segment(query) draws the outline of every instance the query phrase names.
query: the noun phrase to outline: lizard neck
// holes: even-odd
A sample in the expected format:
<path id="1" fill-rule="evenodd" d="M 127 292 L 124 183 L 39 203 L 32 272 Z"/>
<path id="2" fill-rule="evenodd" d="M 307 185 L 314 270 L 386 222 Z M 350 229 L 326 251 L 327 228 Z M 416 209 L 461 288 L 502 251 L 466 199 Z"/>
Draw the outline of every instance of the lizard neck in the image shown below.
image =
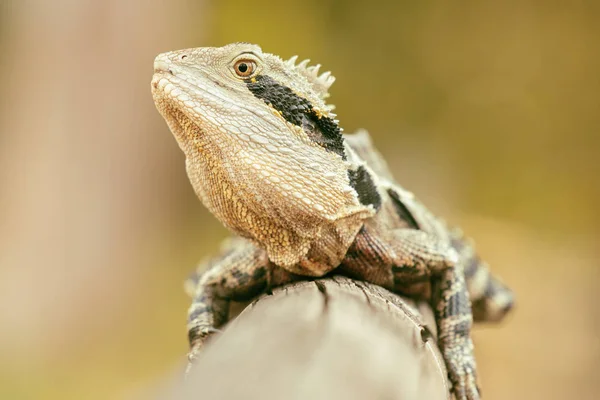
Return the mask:
<path id="1" fill-rule="evenodd" d="M 247 170 L 239 165 L 230 166 L 222 154 L 210 143 L 197 140 L 195 146 L 186 148 L 186 166 L 188 175 L 197 195 L 210 212 L 228 228 L 238 235 L 250 239 L 265 249 L 272 262 L 292 272 L 306 275 L 321 276 L 339 265 L 365 219 L 372 215 L 372 211 L 361 205 L 347 206 L 335 215 L 329 216 L 314 212 L 303 202 L 299 203 L 287 200 L 287 196 L 293 196 L 293 192 L 285 195 L 279 192 L 280 187 L 271 185 L 273 192 L 269 193 L 269 179 L 251 166 Z"/>

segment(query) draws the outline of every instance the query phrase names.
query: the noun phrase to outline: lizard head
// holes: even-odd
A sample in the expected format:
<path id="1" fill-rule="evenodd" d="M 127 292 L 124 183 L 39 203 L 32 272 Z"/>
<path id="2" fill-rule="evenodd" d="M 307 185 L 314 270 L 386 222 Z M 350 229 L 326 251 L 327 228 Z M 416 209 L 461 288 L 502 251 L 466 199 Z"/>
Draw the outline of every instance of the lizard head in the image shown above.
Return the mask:
<path id="1" fill-rule="evenodd" d="M 188 175 L 200 199 L 224 224 L 243 236 L 249 237 L 266 246 L 283 246 L 289 250 L 271 250 L 269 257 L 280 264 L 294 264 L 326 230 L 345 229 L 351 237 L 360 226 L 359 219 L 372 215 L 375 207 L 361 202 L 353 185 L 351 169 L 355 168 L 332 109 L 324 100 L 334 79 L 329 73 L 318 74 L 319 66 L 309 67 L 307 60 L 296 65 L 296 56 L 286 62 L 274 55 L 262 52 L 260 46 L 244 43 L 236 43 L 221 47 L 188 49 L 160 54 L 155 60 L 152 93 L 158 110 L 162 114 L 186 156 Z M 352 228 L 342 227 L 347 220 L 352 220 Z M 338 232 L 331 235 L 345 236 Z"/>
<path id="2" fill-rule="evenodd" d="M 331 112 L 334 106 L 325 104 L 324 100 L 329 96 L 328 89 L 336 79 L 328 72 L 318 75 L 320 65 L 308 66 L 308 59 L 296 64 L 296 55 L 286 62 L 274 55 L 262 52 L 260 47 L 246 43 L 235 43 L 223 47 L 186 49 L 161 54 L 155 58 L 152 91 L 157 107 L 166 119 L 184 151 L 190 139 L 199 135 L 198 129 L 180 125 L 192 119 L 205 136 L 225 130 L 235 140 L 243 142 L 250 133 L 239 133 L 240 128 L 244 131 L 253 129 L 258 135 L 276 132 L 290 135 L 303 136 L 302 131 L 311 140 L 337 153 L 344 159 L 343 142 L 335 115 Z M 217 115 L 221 120 L 209 119 Z M 183 115 L 176 115 L 179 110 Z"/>

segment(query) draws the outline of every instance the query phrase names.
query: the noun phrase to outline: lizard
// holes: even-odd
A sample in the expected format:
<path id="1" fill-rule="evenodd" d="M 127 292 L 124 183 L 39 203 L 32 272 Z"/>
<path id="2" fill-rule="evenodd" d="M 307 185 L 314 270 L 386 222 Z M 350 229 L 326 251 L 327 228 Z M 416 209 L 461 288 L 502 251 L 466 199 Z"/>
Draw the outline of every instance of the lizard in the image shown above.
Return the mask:
<path id="1" fill-rule="evenodd" d="M 472 240 L 433 214 L 411 193 L 398 184 L 365 130 L 350 135 L 343 132 L 332 105 L 326 101 L 335 78 L 330 72 L 319 73 L 320 65 L 309 65 L 309 60 L 298 62 L 296 55 L 288 60 L 262 51 L 260 46 L 248 43 L 234 43 L 221 47 L 192 48 L 162 53 L 155 58 L 151 90 L 155 104 L 185 155 L 187 174 L 197 196 L 213 215 L 233 233 L 218 255 L 201 264 L 185 286 L 193 299 L 188 312 L 189 361 L 195 361 L 204 344 L 227 322 L 230 302 L 251 299 L 277 286 L 301 279 L 315 279 L 333 272 L 379 285 L 394 292 L 428 299 L 434 311 L 438 334 L 437 342 L 446 365 L 455 398 L 459 400 L 480 400 L 471 329 L 474 321 L 500 321 L 513 306 L 513 295 L 510 289 L 490 273 L 489 267 L 477 254 Z"/>

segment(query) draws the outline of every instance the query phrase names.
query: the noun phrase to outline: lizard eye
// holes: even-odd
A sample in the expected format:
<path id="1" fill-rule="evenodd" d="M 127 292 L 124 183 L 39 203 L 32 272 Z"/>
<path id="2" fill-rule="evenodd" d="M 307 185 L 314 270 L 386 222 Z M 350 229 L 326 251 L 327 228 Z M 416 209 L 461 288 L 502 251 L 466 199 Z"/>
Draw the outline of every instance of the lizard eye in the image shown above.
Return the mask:
<path id="1" fill-rule="evenodd" d="M 256 64 L 254 61 L 250 60 L 238 60 L 234 65 L 234 69 L 236 74 L 241 77 L 246 78 L 252 75 L 256 69 Z"/>

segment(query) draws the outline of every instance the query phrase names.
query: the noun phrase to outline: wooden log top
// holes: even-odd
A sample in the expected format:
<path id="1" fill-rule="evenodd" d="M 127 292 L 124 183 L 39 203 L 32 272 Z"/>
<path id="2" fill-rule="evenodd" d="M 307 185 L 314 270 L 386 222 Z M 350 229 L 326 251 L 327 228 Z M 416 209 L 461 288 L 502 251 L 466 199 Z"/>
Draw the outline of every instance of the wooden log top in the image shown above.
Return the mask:
<path id="1" fill-rule="evenodd" d="M 380 287 L 339 276 L 329 278 L 300 282 L 275 289 L 271 295 L 264 295 L 249 305 L 226 327 L 224 332 L 207 345 L 184 385 L 171 398 L 184 400 L 199 399 L 247 400 L 262 399 L 365 399 L 436 400 L 449 399 L 449 386 L 443 361 L 435 342 L 435 325 L 432 311 L 426 303 L 413 301 L 396 295 Z"/>

